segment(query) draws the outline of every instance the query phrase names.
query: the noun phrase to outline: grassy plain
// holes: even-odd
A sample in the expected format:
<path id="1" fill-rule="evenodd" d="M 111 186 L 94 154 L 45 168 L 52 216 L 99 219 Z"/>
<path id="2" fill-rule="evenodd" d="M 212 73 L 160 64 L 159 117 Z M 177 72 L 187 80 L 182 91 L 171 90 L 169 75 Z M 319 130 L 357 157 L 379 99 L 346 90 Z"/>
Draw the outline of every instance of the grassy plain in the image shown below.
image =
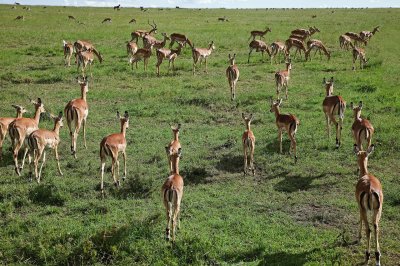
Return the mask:
<path id="1" fill-rule="evenodd" d="M 63 177 L 58 176 L 55 160 L 51 152 L 48 156 L 41 184 L 28 183 L 26 168 L 20 178 L 14 173 L 9 139 L 5 144 L 5 156 L 0 165 L 0 260 L 3 264 L 50 265 L 100 264 L 175 265 L 354 265 L 364 260 L 365 236 L 361 244 L 352 244 L 357 235 L 358 211 L 353 190 L 357 181 L 356 158 L 352 151 L 353 140 L 351 136 L 352 112 L 346 109 L 343 133 L 343 145 L 338 151 L 334 147 L 334 138 L 327 138 L 321 104 L 324 96 L 321 78 L 335 76 L 335 93 L 343 96 L 348 103 L 364 101 L 363 116 L 370 119 L 376 130 L 373 141 L 377 147 L 369 162 L 369 170 L 382 181 L 385 196 L 381 226 L 382 265 L 399 265 L 400 221 L 400 186 L 398 181 L 400 146 L 398 131 L 400 120 L 398 21 L 400 17 L 400 9 L 227 10 L 149 9 L 145 12 L 130 7 L 115 11 L 111 8 L 33 7 L 31 11 L 0 5 L 0 116 L 14 116 L 13 104 L 20 104 L 34 112 L 27 99 L 41 97 L 47 110 L 57 114 L 69 100 L 80 96 L 76 67 L 66 68 L 63 63 L 62 40 L 88 39 L 92 41 L 104 56 L 104 64 L 94 63 L 93 79 L 89 86 L 88 148 L 84 150 L 81 135 L 78 139 L 78 160 L 73 159 L 69 151 L 70 142 L 66 126 L 61 131 L 62 142 L 60 148 Z M 247 60 L 249 31 L 269 26 L 273 31 L 266 36 L 267 42 L 286 39 L 292 29 L 314 25 L 322 31 L 313 37 L 323 40 L 332 52 L 331 62 L 317 57 L 310 62 L 294 59 L 288 100 L 283 103 L 282 112 L 295 113 L 301 122 L 297 135 L 299 160 L 296 165 L 288 154 L 289 142 L 284 134 L 284 155 L 279 154 L 274 114 L 269 112 L 268 96 L 275 96 L 273 73 L 284 68 L 284 64 L 271 64 L 254 52 L 248 65 Z M 187 34 L 197 47 L 205 47 L 213 39 L 217 47 L 209 61 L 209 73 L 191 74 L 191 54 L 188 47 L 176 61 L 177 71 L 168 73 L 165 61 L 161 66 L 161 78 L 155 75 L 155 57 L 151 58 L 148 71 L 144 73 L 141 62 L 133 72 L 127 62 L 125 45 L 133 29 L 148 29 L 147 19 L 157 21 L 159 40 L 162 32 Z M 159 190 L 169 172 L 164 147 L 172 137 L 169 124 L 182 122 L 181 142 L 184 156 L 179 166 L 185 182 L 181 224 L 176 243 L 172 246 L 163 240 L 166 221 Z M 116 110 L 129 111 L 132 119 L 127 133 L 128 145 L 128 177 L 119 190 L 114 189 L 108 170 L 106 182 L 106 199 L 101 199 L 99 188 L 99 143 L 102 137 L 119 130 L 119 124 L 115 117 Z M 380 24 L 381 29 L 366 48 L 369 65 L 363 70 L 352 71 L 351 53 L 339 49 L 338 36 L 347 31 L 370 30 Z M 255 117 L 252 128 L 256 137 L 256 176 L 243 176 L 241 137 L 244 128 L 241 112 L 253 113 Z M 236 101 L 231 102 L 225 74 L 228 53 L 236 53 L 240 74 Z M 51 120 L 43 120 L 39 127 L 53 128 Z M 67 18 L 70 14 L 86 25 L 81 25 Z M 218 22 L 217 17 L 229 17 L 229 23 Z M 112 24 L 100 24 L 105 17 L 112 18 Z M 13 20 L 17 15 L 25 15 L 25 21 Z M 127 24 L 134 16 L 138 24 Z"/>

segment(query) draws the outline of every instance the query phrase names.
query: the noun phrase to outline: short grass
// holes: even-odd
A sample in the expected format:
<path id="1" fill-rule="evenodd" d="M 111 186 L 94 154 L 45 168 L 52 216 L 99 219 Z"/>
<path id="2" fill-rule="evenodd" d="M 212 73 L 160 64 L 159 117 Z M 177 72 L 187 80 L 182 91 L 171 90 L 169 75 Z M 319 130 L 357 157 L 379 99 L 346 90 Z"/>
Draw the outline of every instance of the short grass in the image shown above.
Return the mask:
<path id="1" fill-rule="evenodd" d="M 364 101 L 363 116 L 370 119 L 376 130 L 373 141 L 377 148 L 369 161 L 369 170 L 382 181 L 385 198 L 381 223 L 382 265 L 398 265 L 400 236 L 399 225 L 400 187 L 398 181 L 400 146 L 397 129 L 400 125 L 398 24 L 400 11 L 396 9 L 225 10 L 149 9 L 145 12 L 130 7 L 117 12 L 110 8 L 34 7 L 29 11 L 1 4 L 0 51 L 0 116 L 14 116 L 13 104 L 23 105 L 34 112 L 27 99 L 41 97 L 48 111 L 54 113 L 61 111 L 69 100 L 80 96 L 76 67 L 66 68 L 63 63 L 62 40 L 88 39 L 92 41 L 104 56 L 103 64 L 95 63 L 89 89 L 88 148 L 84 150 L 81 135 L 78 139 L 78 161 L 71 156 L 69 135 L 65 127 L 61 132 L 62 142 L 60 148 L 63 177 L 58 176 L 54 157 L 50 151 L 40 185 L 28 182 L 26 168 L 20 178 L 14 172 L 9 139 L 5 143 L 3 160 L 0 164 L 0 259 L 4 264 L 59 265 L 91 264 L 148 265 L 353 265 L 362 262 L 366 243 L 353 244 L 357 234 L 358 212 L 353 189 L 357 180 L 355 156 L 352 151 L 353 140 L 351 136 L 352 112 L 347 108 L 343 132 L 343 145 L 338 151 L 334 147 L 334 138 L 327 138 L 321 104 L 324 97 L 322 77 L 335 77 L 335 93 L 343 96 L 348 103 Z M 284 68 L 284 64 L 271 64 L 254 52 L 248 65 L 247 60 L 249 31 L 269 26 L 273 31 L 266 36 L 267 42 L 286 39 L 292 29 L 314 25 L 322 31 L 314 36 L 324 41 L 332 52 L 331 62 L 316 57 L 310 62 L 294 59 L 288 100 L 283 103 L 282 112 L 294 113 L 301 121 L 297 136 L 299 159 L 296 165 L 288 153 L 289 142 L 284 135 L 284 155 L 278 154 L 277 132 L 273 114 L 269 112 L 268 98 L 275 95 L 273 73 Z M 151 57 L 148 72 L 142 68 L 131 70 L 126 56 L 125 45 L 134 29 L 148 29 L 147 19 L 157 22 L 159 40 L 162 32 L 187 34 L 197 47 L 205 47 L 212 39 L 218 47 L 209 60 L 209 74 L 203 73 L 203 66 L 194 77 L 191 73 L 191 55 L 188 47 L 176 62 L 177 71 L 168 73 L 166 62 L 161 65 L 161 78 L 155 75 L 155 59 Z M 181 141 L 183 148 L 183 158 L 180 163 L 181 173 L 185 180 L 181 227 L 174 246 L 163 240 L 166 221 L 159 190 L 169 172 L 164 147 L 172 137 L 169 124 L 182 123 Z M 131 120 L 127 134 L 128 144 L 128 177 L 119 190 L 113 188 L 108 168 L 105 199 L 101 198 L 99 187 L 99 143 L 102 137 L 119 130 L 119 122 L 114 118 L 117 110 L 130 112 Z M 366 48 L 369 65 L 363 70 L 352 71 L 351 52 L 339 50 L 338 36 L 347 31 L 370 30 L 380 24 L 381 29 Z M 252 128 L 256 137 L 256 176 L 243 176 L 241 137 L 244 128 L 241 112 L 252 113 L 255 118 Z M 236 101 L 231 102 L 225 73 L 228 53 L 236 53 L 240 74 Z M 42 119 L 41 128 L 52 128 L 52 121 Z M 231 21 L 225 23 L 216 21 L 219 16 L 226 16 Z M 81 25 L 67 18 L 71 14 L 86 25 Z M 112 17 L 112 24 L 100 24 L 105 17 Z M 25 21 L 13 20 L 17 15 L 25 15 Z M 127 24 L 132 17 L 137 19 L 137 25 Z"/>

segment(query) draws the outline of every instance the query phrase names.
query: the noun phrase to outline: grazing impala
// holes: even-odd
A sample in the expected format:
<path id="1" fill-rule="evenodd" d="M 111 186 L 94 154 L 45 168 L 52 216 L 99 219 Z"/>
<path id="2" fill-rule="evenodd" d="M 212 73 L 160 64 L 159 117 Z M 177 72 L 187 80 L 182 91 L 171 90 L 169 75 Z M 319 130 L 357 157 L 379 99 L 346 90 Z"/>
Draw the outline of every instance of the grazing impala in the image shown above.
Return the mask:
<path id="1" fill-rule="evenodd" d="M 322 58 L 321 49 L 327 57 L 329 62 L 330 58 L 330 53 L 326 48 L 322 42 L 322 41 L 314 39 L 307 41 L 308 52 L 309 54 L 312 49 L 315 49 L 314 57 L 319 50 L 319 53 Z M 310 60 L 311 60 L 311 56 L 309 55 Z"/>
<path id="2" fill-rule="evenodd" d="M 250 168 L 249 168 L 252 172 L 253 176 L 255 175 L 254 159 L 255 141 L 255 137 L 253 133 L 250 128 L 250 125 L 254 116 L 251 113 L 248 117 L 247 115 L 246 117 L 244 113 L 242 113 L 242 117 L 244 121 L 246 126 L 246 130 L 244 132 L 242 136 L 242 140 L 244 157 L 244 175 L 246 175 L 248 170 L 247 164 L 248 166 L 248 156 L 250 156 L 249 165 L 250 163 Z"/>
<path id="3" fill-rule="evenodd" d="M 367 149 L 371 146 L 372 138 L 372 137 L 374 133 L 374 129 L 372 125 L 369 120 L 362 118 L 361 117 L 361 112 L 363 105 L 362 101 L 360 101 L 358 106 L 354 106 L 352 101 L 349 106 L 353 109 L 354 121 L 352 127 L 352 132 L 355 143 L 360 150 L 364 150 L 362 144 L 364 140 L 367 142 Z"/>
<path id="4" fill-rule="evenodd" d="M 167 155 L 170 168 L 170 173 L 172 174 L 174 169 L 173 166 L 173 156 L 179 154 L 179 159 L 181 156 L 181 151 L 182 153 L 181 146 L 181 145 L 179 141 L 179 132 L 181 125 L 182 124 L 179 124 L 175 127 L 171 126 L 172 131 L 174 136 L 174 139 L 170 142 L 168 146 L 165 147 L 165 148 Z"/>
<path id="5" fill-rule="evenodd" d="M 265 31 L 261 31 L 255 30 L 250 32 L 251 35 L 250 36 L 248 40 L 249 41 L 252 37 L 254 41 L 258 35 L 259 36 L 261 41 L 261 38 L 264 39 L 264 35 L 265 35 L 269 32 L 271 32 L 271 30 L 268 26 Z"/>
<path id="6" fill-rule="evenodd" d="M 193 47 L 193 45 L 191 41 L 185 35 L 177 33 L 174 33 L 169 36 L 170 38 L 170 45 L 169 47 L 171 48 L 175 42 L 181 43 L 182 45 L 186 46 L 186 42 L 187 43 L 192 47 Z"/>
<path id="7" fill-rule="evenodd" d="M 346 107 L 346 103 L 344 99 L 340 96 L 333 95 L 334 80 L 332 76 L 328 82 L 324 77 L 323 84 L 325 87 L 326 92 L 326 96 L 323 102 L 323 111 L 325 115 L 327 128 L 328 137 L 330 138 L 330 124 L 334 122 L 336 129 L 336 148 L 339 148 L 341 144 L 341 134 L 345 111 Z M 338 120 L 337 122 L 336 116 L 338 116 Z"/>
<path id="8" fill-rule="evenodd" d="M 296 35 L 305 36 L 305 38 L 307 38 L 314 34 L 314 33 L 319 32 L 320 32 L 320 30 L 314 26 L 315 27 L 309 27 L 309 29 L 308 30 L 304 29 L 297 29 L 292 31 L 291 33 L 292 35 Z"/>
<path id="9" fill-rule="evenodd" d="M 180 148 L 178 151 L 171 156 L 172 165 L 172 169 L 170 175 L 164 183 L 161 190 L 164 207 L 166 208 L 167 221 L 166 234 L 166 240 L 169 241 L 172 234 L 172 241 L 175 241 L 176 228 L 180 229 L 180 206 L 183 195 L 183 190 L 184 184 L 182 176 L 179 173 L 179 162 L 181 150 Z"/>
<path id="10" fill-rule="evenodd" d="M 106 157 L 109 156 L 112 158 L 112 167 L 111 169 L 115 187 L 116 186 L 120 186 L 119 175 L 119 166 L 118 155 L 121 151 L 124 161 L 124 173 L 122 179 L 125 180 L 127 172 L 126 171 L 126 148 L 127 144 L 126 139 L 126 130 L 129 126 L 129 116 L 126 110 L 123 117 L 120 116 L 119 112 L 117 112 L 117 117 L 119 118 L 121 125 L 121 133 L 115 133 L 103 138 L 100 144 L 100 149 L 101 171 L 101 191 L 104 196 L 104 172 Z"/>
<path id="11" fill-rule="evenodd" d="M 266 43 L 260 40 L 254 40 L 250 42 L 249 47 L 248 63 L 249 63 L 250 55 L 255 48 L 256 52 L 261 52 L 262 54 L 262 59 L 265 51 L 266 52 L 267 52 L 269 56 L 271 56 L 271 52 L 270 52 L 269 48 Z"/>
<path id="12" fill-rule="evenodd" d="M 280 110 L 279 108 L 282 102 L 282 99 L 276 101 L 276 102 L 271 99 L 271 107 L 270 112 L 274 112 L 275 114 L 276 119 L 276 123 L 278 130 L 278 139 L 280 146 L 280 153 L 282 153 L 282 133 L 283 129 L 285 129 L 291 141 L 291 146 L 290 148 L 294 150 L 294 154 L 295 162 L 297 162 L 296 146 L 297 144 L 295 139 L 295 135 L 297 131 L 300 122 L 294 115 L 290 114 L 280 114 Z"/>
<path id="13" fill-rule="evenodd" d="M 133 71 L 133 63 L 136 63 L 136 69 L 137 67 L 137 62 L 143 60 L 144 64 L 144 70 L 146 71 L 147 69 L 148 61 L 150 57 L 152 54 L 152 49 L 141 48 L 136 51 L 136 52 L 129 60 L 129 62 L 131 65 Z"/>
<path id="14" fill-rule="evenodd" d="M 150 35 L 154 33 L 157 33 L 157 24 L 156 24 L 153 19 L 153 25 L 149 23 L 149 19 L 148 21 L 148 25 L 149 25 L 153 28 L 149 31 L 143 30 L 137 30 L 131 33 L 132 42 L 134 39 L 137 44 L 139 38 L 143 38 L 146 34 Z"/>
<path id="15" fill-rule="evenodd" d="M 86 98 L 86 95 L 88 91 L 88 79 L 84 78 L 83 81 L 78 79 L 78 83 L 80 84 L 81 90 L 81 98 L 74 99 L 69 102 L 65 107 L 64 112 L 69 130 L 70 135 L 71 139 L 71 154 L 74 155 L 75 159 L 77 158 L 76 151 L 76 142 L 81 125 L 83 128 L 83 132 L 84 146 L 86 149 L 86 122 L 89 110 Z M 72 125 L 74 125 L 74 131 L 72 131 Z"/>
<path id="16" fill-rule="evenodd" d="M 16 110 L 16 116 L 15 118 L 5 117 L 0 117 L 0 160 L 2 160 L 2 151 L 3 143 L 7 134 L 9 127 L 9 126 L 15 119 L 22 118 L 22 115 L 28 111 L 24 108 L 24 107 L 16 105 L 12 105 Z"/>
<path id="17" fill-rule="evenodd" d="M 78 51 L 77 54 L 77 70 L 79 73 L 79 69 L 81 66 L 82 76 L 85 77 L 85 71 L 88 65 L 89 65 L 89 71 L 92 78 L 91 64 L 92 65 L 94 59 L 93 52 L 88 50 L 89 51 Z"/>
<path id="18" fill-rule="evenodd" d="M 310 49 L 306 49 L 306 47 L 303 41 L 296 39 L 290 39 L 290 38 L 285 41 L 285 44 L 287 48 L 288 52 L 290 52 L 290 49 L 293 47 L 297 48 L 296 49 L 294 56 L 295 57 L 296 57 L 298 51 L 299 52 L 301 56 L 301 51 L 303 51 L 305 55 L 305 59 L 307 62 Z"/>
<path id="19" fill-rule="evenodd" d="M 231 100 L 234 100 L 236 95 L 236 86 L 239 76 L 239 70 L 236 64 L 235 65 L 236 54 L 234 54 L 232 58 L 230 54 L 228 56 L 230 65 L 228 67 L 226 70 L 226 74 L 230 88 L 231 92 Z"/>
<path id="20" fill-rule="evenodd" d="M 70 63 L 72 55 L 74 51 L 74 47 L 72 43 L 68 42 L 67 43 L 64 39 L 63 41 L 63 47 L 64 53 L 65 65 L 69 67 L 70 67 Z"/>
<path id="21" fill-rule="evenodd" d="M 277 97 L 279 100 L 279 95 L 282 88 L 283 88 L 284 86 L 285 90 L 286 99 L 288 99 L 288 82 L 290 78 L 290 72 L 292 67 L 291 60 L 290 58 L 286 63 L 286 70 L 282 70 L 275 73 L 275 77 L 276 89 Z"/>
<path id="22" fill-rule="evenodd" d="M 33 156 L 33 162 L 35 170 L 35 177 L 38 183 L 40 183 L 42 169 L 46 159 L 46 153 L 45 149 L 46 147 L 54 149 L 58 167 L 58 171 L 61 176 L 63 175 L 61 171 L 58 152 L 58 146 L 60 142 L 59 132 L 61 127 L 63 126 L 62 115 L 61 111 L 57 117 L 52 115 L 51 116 L 55 123 L 54 127 L 52 131 L 48 130 L 40 129 L 34 131 L 29 135 L 27 139 L 30 150 L 30 157 Z M 40 167 L 40 171 L 38 173 L 38 167 L 39 161 L 43 154 L 42 163 Z M 30 165 L 30 171 L 29 176 L 32 181 L 32 162 Z"/>
<path id="23" fill-rule="evenodd" d="M 276 62 L 276 57 L 275 57 L 278 53 L 278 56 L 283 53 L 284 55 L 285 60 L 288 60 L 289 58 L 289 50 L 288 52 L 286 45 L 282 42 L 278 41 L 271 43 L 271 54 L 270 52 L 271 60 L 271 65 L 272 63 L 272 59 L 275 58 L 275 64 Z"/>
<path id="24" fill-rule="evenodd" d="M 351 48 L 352 46 L 353 64 L 353 68 L 351 69 L 355 70 L 356 68 L 355 64 L 357 60 L 358 58 L 360 62 L 360 68 L 363 69 L 365 65 L 368 61 L 368 59 L 366 59 L 365 50 L 362 48 L 357 47 L 351 43 L 350 44 Z"/>
<path id="25" fill-rule="evenodd" d="M 361 38 L 359 34 L 352 32 L 347 32 L 343 35 L 349 36 L 348 37 L 354 41 L 354 45 L 357 45 L 361 43 L 365 45 L 366 47 L 367 43 L 367 40 L 365 40 L 362 38 Z"/>
<path id="26" fill-rule="evenodd" d="M 150 49 L 151 48 L 160 49 L 165 47 L 167 40 L 171 40 L 170 39 L 166 34 L 167 33 L 162 33 L 162 36 L 165 38 L 161 41 L 156 39 L 152 36 L 148 34 L 146 34 L 143 38 L 144 48 Z"/>
<path id="27" fill-rule="evenodd" d="M 354 151 L 357 156 L 357 160 L 360 171 L 359 178 L 356 187 L 355 196 L 359 207 L 360 217 L 359 225 L 358 242 L 361 243 L 362 233 L 362 225 L 364 222 L 367 242 L 367 248 L 365 254 L 365 265 L 367 265 L 370 257 L 370 247 L 371 231 L 368 220 L 368 211 L 372 212 L 371 222 L 373 226 L 375 242 L 375 258 L 376 264 L 374 265 L 380 266 L 380 258 L 381 256 L 379 242 L 379 222 L 382 214 L 383 198 L 383 193 L 381 184 L 378 178 L 368 172 L 367 165 L 369 156 L 374 150 L 374 144 L 365 151 L 360 151 L 356 144 L 354 147 Z"/>
<path id="28" fill-rule="evenodd" d="M 375 33 L 381 31 L 379 30 L 380 26 L 375 27 L 372 31 L 373 32 L 367 31 L 361 31 L 359 35 L 361 38 L 362 39 L 367 41 L 368 42 Z"/>
<path id="29" fill-rule="evenodd" d="M 339 36 L 339 40 L 340 48 L 342 49 L 344 49 L 348 50 L 350 45 L 351 45 L 352 42 L 350 37 L 346 35 L 343 35 Z"/>
<path id="30" fill-rule="evenodd" d="M 156 52 L 157 58 L 157 62 L 156 66 L 157 70 L 157 74 L 159 77 L 160 70 L 160 66 L 162 62 L 164 59 L 168 59 L 169 63 L 168 70 L 169 70 L 172 62 L 172 67 L 173 71 L 175 69 L 174 64 L 175 59 L 181 54 L 181 50 L 183 46 L 180 42 L 178 48 L 179 49 L 172 49 L 172 50 L 165 48 L 158 49 Z"/>
<path id="31" fill-rule="evenodd" d="M 18 175 L 20 175 L 23 168 L 26 156 L 28 152 L 28 148 L 24 142 L 26 137 L 34 131 L 38 129 L 38 126 L 40 118 L 40 114 L 45 112 L 43 104 L 40 98 L 36 102 L 31 100 L 35 107 L 35 114 L 33 118 L 18 118 L 13 121 L 9 126 L 9 134 L 12 142 L 13 150 L 13 157 L 15 165 L 15 170 Z M 18 165 L 18 152 L 24 144 L 24 153 L 21 166 Z"/>
<path id="32" fill-rule="evenodd" d="M 93 52 L 97 57 L 101 64 L 103 60 L 103 59 L 100 53 L 101 52 L 98 52 L 94 46 L 90 41 L 78 40 L 74 43 L 74 46 L 77 58 L 76 60 L 78 61 L 78 52 L 89 51 Z"/>
<path id="33" fill-rule="evenodd" d="M 195 48 L 193 44 L 192 48 L 193 66 L 193 76 L 195 73 L 195 68 L 196 64 L 200 61 L 200 67 L 203 59 L 204 59 L 205 63 L 205 71 L 207 74 L 207 58 L 211 55 L 212 51 L 216 49 L 213 40 L 209 45 L 209 47 L 207 48 Z"/>

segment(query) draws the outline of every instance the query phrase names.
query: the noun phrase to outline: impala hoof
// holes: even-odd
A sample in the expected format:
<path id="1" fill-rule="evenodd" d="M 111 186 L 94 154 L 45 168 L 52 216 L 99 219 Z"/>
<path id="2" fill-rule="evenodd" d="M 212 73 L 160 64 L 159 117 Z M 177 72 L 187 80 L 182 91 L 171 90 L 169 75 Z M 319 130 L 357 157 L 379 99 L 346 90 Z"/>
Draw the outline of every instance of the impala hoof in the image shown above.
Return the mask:
<path id="1" fill-rule="evenodd" d="M 122 179 L 124 182 L 126 178 L 126 176 L 123 176 Z"/>

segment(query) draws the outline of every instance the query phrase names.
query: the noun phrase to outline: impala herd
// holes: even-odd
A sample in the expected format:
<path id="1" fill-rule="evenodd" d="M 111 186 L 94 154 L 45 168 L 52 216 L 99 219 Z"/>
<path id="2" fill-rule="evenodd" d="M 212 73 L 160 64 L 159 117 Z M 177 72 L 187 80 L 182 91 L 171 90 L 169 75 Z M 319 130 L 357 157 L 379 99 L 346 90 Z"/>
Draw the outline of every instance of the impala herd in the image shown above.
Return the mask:
<path id="1" fill-rule="evenodd" d="M 270 97 L 270 112 L 275 114 L 280 154 L 282 151 L 282 135 L 285 130 L 291 140 L 290 151 L 293 151 L 295 163 L 297 159 L 297 143 L 295 138 L 300 122 L 294 114 L 281 114 L 280 109 L 283 101 L 280 97 L 281 90 L 285 90 L 285 99 L 288 100 L 288 84 L 292 67 L 291 48 L 295 49 L 294 56 L 304 53 L 305 60 L 311 59 L 310 52 L 314 50 L 330 59 L 331 54 L 321 40 L 309 38 L 321 30 L 314 26 L 307 29 L 294 29 L 286 41 L 276 41 L 269 45 L 262 41 L 267 33 L 272 31 L 269 27 L 262 31 L 256 30 L 250 32 L 248 61 L 253 50 L 270 55 L 270 64 L 282 55 L 286 64 L 286 69 L 278 71 L 274 74 L 276 86 L 276 100 Z M 39 184 L 46 155 L 45 147 L 54 149 L 59 172 L 62 176 L 58 154 L 59 132 L 63 124 L 63 112 L 56 116 L 51 115 L 54 121 L 54 130 L 39 129 L 40 115 L 45 112 L 43 101 L 39 97 L 36 101 L 30 100 L 36 109 L 32 118 L 22 117 L 26 111 L 24 107 L 13 105 L 17 112 L 16 118 L 0 118 L 0 158 L 1 160 L 3 142 L 8 131 L 11 138 L 15 171 L 20 176 L 27 154 L 29 162 L 31 179 L 33 165 L 35 178 Z M 361 238 L 362 222 L 365 226 L 367 235 L 367 249 L 365 259 L 367 263 L 370 256 L 370 231 L 367 218 L 367 211 L 372 209 L 376 250 L 376 265 L 380 265 L 380 253 L 378 240 L 379 222 L 382 210 L 383 196 L 381 185 L 377 178 L 367 172 L 368 157 L 373 151 L 372 138 L 374 129 L 370 121 L 361 117 L 363 102 L 360 101 L 358 105 L 349 104 L 354 114 L 354 121 L 351 129 L 354 140 L 354 151 L 357 156 L 358 166 L 360 177 L 356 187 L 356 197 L 360 212 L 360 227 L 359 238 Z M 207 71 L 207 60 L 215 49 L 215 45 L 212 40 L 206 48 L 198 48 L 185 34 L 175 33 L 168 35 L 162 32 L 163 40 L 157 40 L 154 36 L 157 32 L 157 25 L 154 20 L 150 30 L 137 30 L 131 33 L 131 40 L 127 42 L 126 49 L 133 70 L 133 63 L 143 60 L 145 71 L 154 48 L 157 59 L 156 67 L 158 77 L 160 73 L 160 64 L 167 59 L 174 70 L 174 62 L 187 44 L 191 47 L 193 61 L 192 74 L 196 72 L 196 65 L 204 60 L 206 73 Z M 83 130 L 83 142 L 86 149 L 86 125 L 89 109 L 86 96 L 90 79 L 84 74 L 87 66 L 91 67 L 95 55 L 101 63 L 103 58 L 90 41 L 78 40 L 74 43 L 63 41 L 65 65 L 70 67 L 73 54 L 79 71 L 81 66 L 82 80 L 77 78 L 81 89 L 81 97 L 68 102 L 64 110 L 64 116 L 69 130 L 71 141 L 71 154 L 77 159 L 77 139 L 81 126 Z M 162 187 L 162 198 L 166 209 L 167 219 L 166 238 L 174 240 L 176 229 L 179 225 L 180 204 L 183 194 L 183 179 L 179 172 L 179 162 L 182 155 L 182 148 L 179 140 L 180 124 L 171 127 L 174 139 L 165 148 L 168 160 L 170 174 Z M 100 143 L 101 179 L 101 191 L 104 196 L 104 175 L 106 158 L 111 156 L 112 162 L 111 172 L 116 187 L 120 186 L 118 156 L 121 152 L 124 160 L 124 171 L 122 179 L 126 178 L 127 173 L 126 166 L 126 130 L 129 126 L 129 115 L 126 110 L 122 117 L 118 111 L 117 116 L 121 124 L 121 131 L 103 138 Z M 330 138 L 332 123 L 336 131 L 336 147 L 340 148 L 343 123 L 346 106 L 346 102 L 341 96 L 333 94 L 334 82 L 333 76 L 330 80 L 323 79 L 326 95 L 322 103 L 322 107 L 326 120 L 327 133 Z M 367 62 L 364 49 L 359 45 L 367 46 L 370 40 L 379 30 L 379 26 L 370 31 L 362 31 L 358 34 L 353 32 L 347 32 L 339 37 L 340 48 L 347 50 L 351 47 L 353 56 L 353 70 L 356 62 L 359 58 L 361 69 Z M 255 175 L 254 155 L 255 147 L 255 136 L 250 126 L 253 119 L 253 114 L 247 116 L 242 113 L 246 128 L 242 136 L 244 163 L 244 176 L 250 171 Z M 236 99 L 236 88 L 239 76 L 239 69 L 235 62 L 237 54 L 229 55 L 229 64 L 226 73 L 231 93 L 231 101 Z M 20 165 L 18 161 L 18 152 L 21 148 L 25 151 Z M 138 40 L 142 38 L 143 47 L 139 48 Z M 38 164 L 42 157 L 42 163 L 38 171 Z M 173 50 L 174 43 L 179 45 Z M 165 48 L 169 40 L 169 48 Z M 366 143 L 365 150 L 362 143 Z"/>

